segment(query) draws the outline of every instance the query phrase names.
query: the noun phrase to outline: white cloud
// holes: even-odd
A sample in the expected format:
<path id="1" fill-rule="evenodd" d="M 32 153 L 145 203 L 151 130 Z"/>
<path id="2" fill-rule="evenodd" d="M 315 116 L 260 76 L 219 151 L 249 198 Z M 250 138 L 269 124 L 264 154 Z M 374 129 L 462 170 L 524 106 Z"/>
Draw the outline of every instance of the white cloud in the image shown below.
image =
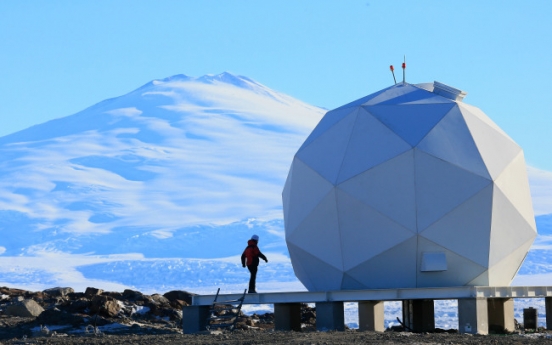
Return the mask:
<path id="1" fill-rule="evenodd" d="M 528 167 L 528 176 L 535 215 L 539 215 L 552 214 L 552 172 L 538 169 L 533 167 Z"/>

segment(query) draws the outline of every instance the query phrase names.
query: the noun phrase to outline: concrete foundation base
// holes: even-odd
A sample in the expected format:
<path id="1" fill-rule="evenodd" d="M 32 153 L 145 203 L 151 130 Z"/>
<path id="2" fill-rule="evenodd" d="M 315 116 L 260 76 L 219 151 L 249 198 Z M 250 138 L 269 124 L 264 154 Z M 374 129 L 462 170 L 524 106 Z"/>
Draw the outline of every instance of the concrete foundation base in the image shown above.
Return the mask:
<path id="1" fill-rule="evenodd" d="M 188 334 L 192 334 L 200 332 L 206 330 L 207 320 L 209 316 L 210 306 L 187 306 L 183 308 L 182 323 L 183 333 Z"/>
<path id="2" fill-rule="evenodd" d="M 489 330 L 488 325 L 488 306 L 486 298 L 463 298 L 458 300 L 458 309 L 459 333 L 463 333 L 487 335 Z"/>
<path id="3" fill-rule="evenodd" d="M 418 299 L 416 300 L 404 300 L 402 304 L 403 308 L 403 323 L 414 332 L 431 332 L 435 330 L 434 305 L 434 301 L 429 299 Z"/>
<path id="4" fill-rule="evenodd" d="M 515 331 L 514 314 L 514 300 L 511 298 L 493 298 L 487 300 L 488 312 L 488 323 L 489 331 L 494 333 L 511 332 Z"/>
<path id="5" fill-rule="evenodd" d="M 322 331 L 327 331 L 331 330 L 344 331 L 344 307 L 343 302 L 316 302 L 316 326 L 317 330 Z"/>
<path id="6" fill-rule="evenodd" d="M 381 332 L 385 331 L 384 320 L 384 301 L 359 301 L 358 304 L 359 328 L 360 331 L 372 331 Z"/>
<path id="7" fill-rule="evenodd" d="M 280 331 L 301 331 L 301 303 L 278 303 L 274 305 L 274 322 L 275 330 Z"/>

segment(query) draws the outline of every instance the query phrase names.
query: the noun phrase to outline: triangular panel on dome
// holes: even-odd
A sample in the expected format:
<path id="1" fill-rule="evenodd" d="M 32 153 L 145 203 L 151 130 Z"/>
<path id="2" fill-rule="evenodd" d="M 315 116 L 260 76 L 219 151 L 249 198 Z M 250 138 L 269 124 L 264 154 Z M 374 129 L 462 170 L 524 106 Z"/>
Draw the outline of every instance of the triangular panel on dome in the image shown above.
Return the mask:
<path id="1" fill-rule="evenodd" d="M 344 274 L 343 277 L 341 288 L 341 290 L 361 290 L 366 288 L 365 285 L 357 281 L 357 280 L 346 274 Z"/>
<path id="2" fill-rule="evenodd" d="M 480 109 L 478 107 L 471 105 L 467 103 L 460 102 L 458 103 L 460 111 L 464 114 L 468 113 L 473 116 L 474 116 L 488 125 L 504 136 L 508 138 L 513 141 L 499 126 Z"/>
<path id="3" fill-rule="evenodd" d="M 374 257 L 406 240 L 415 236 L 415 233 L 397 223 L 355 198 L 343 191 L 337 190 L 337 198 L 339 205 L 338 215 L 342 250 L 343 263 L 343 267 L 345 271 L 352 268 L 365 261 L 369 260 Z"/>
<path id="4" fill-rule="evenodd" d="M 416 87 L 408 84 L 399 83 L 387 88 L 382 90 L 369 99 L 362 103 L 362 105 L 374 105 L 394 99 L 413 92 L 420 89 Z"/>
<path id="5" fill-rule="evenodd" d="M 435 94 L 433 94 L 430 90 L 429 92 L 434 95 L 430 96 L 429 97 L 402 103 L 403 105 L 418 104 L 443 103 L 453 103 L 454 101 L 448 98 Z"/>
<path id="6" fill-rule="evenodd" d="M 522 149 L 501 130 L 486 116 L 484 118 L 472 112 L 472 108 L 468 111 L 466 107 L 460 106 L 461 111 L 478 149 L 490 175 L 493 179 L 497 178 L 502 172 L 519 153 Z"/>
<path id="7" fill-rule="evenodd" d="M 420 237 L 418 240 L 418 259 L 417 282 L 417 287 L 433 287 L 456 286 L 462 286 L 467 284 L 482 273 L 488 269 L 480 265 L 437 244 Z M 423 253 L 437 253 L 444 253 L 446 257 L 446 263 L 447 269 L 442 271 L 435 271 L 425 272 L 421 270 L 421 262 Z"/>
<path id="8" fill-rule="evenodd" d="M 414 237 L 407 240 L 371 259 L 349 270 L 345 271 L 345 273 L 362 284 L 368 289 L 403 288 L 416 288 L 416 253 L 417 239 Z"/>
<path id="9" fill-rule="evenodd" d="M 513 251 L 506 257 L 489 268 L 489 286 L 509 286 L 515 277 L 533 242 L 533 239 L 520 245 L 517 249 Z"/>
<path id="10" fill-rule="evenodd" d="M 358 111 L 359 107 L 342 107 L 334 110 L 329 111 L 324 115 L 320 121 L 307 138 L 300 148 L 299 151 L 310 144 L 313 141 L 323 134 L 336 124 L 348 116 L 352 113 Z"/>
<path id="11" fill-rule="evenodd" d="M 498 177 L 495 182 L 496 186 L 501 190 L 511 203 L 515 206 L 518 211 L 525 219 L 529 223 L 536 229 L 533 207 L 527 175 L 527 170 L 524 158 L 523 152 L 521 151 L 504 170 Z"/>
<path id="12" fill-rule="evenodd" d="M 284 219 L 288 218 L 291 196 L 291 185 L 293 177 L 293 160 L 292 163 L 282 191 L 282 200 Z"/>
<path id="13" fill-rule="evenodd" d="M 417 149 L 414 150 L 417 211 L 417 217 L 418 232 L 422 231 L 468 199 L 492 183 L 492 181 L 437 158 Z"/>
<path id="14" fill-rule="evenodd" d="M 382 213 L 394 221 L 415 232 L 416 230 L 416 206 L 414 176 L 414 162 L 413 149 L 406 152 L 338 185 L 338 189 L 342 190 Z"/>
<path id="15" fill-rule="evenodd" d="M 486 271 L 468 283 L 467 286 L 489 286 L 489 272 L 487 269 Z"/>
<path id="16" fill-rule="evenodd" d="M 410 149 L 411 146 L 369 113 L 361 108 L 357 115 L 357 119 L 352 132 L 349 143 L 338 178 L 337 183 L 340 183 L 356 175 L 396 156 Z"/>
<path id="17" fill-rule="evenodd" d="M 335 191 L 330 191 L 310 214 L 297 226 L 296 230 L 289 234 L 286 234 L 286 240 L 322 261 L 341 270 L 343 266 L 341 251 L 341 246 L 339 230 Z"/>
<path id="18" fill-rule="evenodd" d="M 285 226 L 286 234 L 291 234 L 295 229 L 304 219 L 320 202 L 332 189 L 334 186 L 298 159 L 294 159 L 292 165 L 290 175 L 291 179 L 285 183 L 290 186 L 289 198 L 284 200 L 284 206 Z"/>
<path id="19" fill-rule="evenodd" d="M 394 98 L 389 100 L 377 103 L 377 105 L 398 105 L 421 104 L 449 103 L 455 102 L 450 99 L 440 96 L 432 92 L 430 92 L 421 88 L 416 88 L 416 90 Z M 374 105 L 376 104 L 373 99 L 368 105 Z"/>
<path id="20" fill-rule="evenodd" d="M 438 103 L 436 104 L 418 104 L 399 106 L 385 105 L 363 106 L 368 112 L 372 114 L 388 127 L 412 146 L 416 146 L 427 134 L 451 109 L 456 103 Z"/>
<path id="21" fill-rule="evenodd" d="M 464 169 L 475 173 L 483 177 L 490 179 L 488 171 L 461 113 L 458 107 L 454 106 L 445 116 L 427 135 L 418 145 L 417 148 L 436 157 L 456 165 Z"/>
<path id="22" fill-rule="evenodd" d="M 514 252 L 521 246 L 529 241 L 532 242 L 535 238 L 537 234 L 536 229 L 534 225 L 534 221 L 530 223 L 524 218 L 499 188 L 494 188 L 493 195 L 493 212 L 491 234 L 490 254 L 489 265 L 490 267 L 495 265 Z"/>
<path id="23" fill-rule="evenodd" d="M 400 83 L 388 88 L 383 90 L 377 96 L 370 99 L 363 103 L 363 105 L 370 105 L 393 104 L 400 104 L 425 99 L 434 95 L 430 92 L 422 88 L 405 83 Z M 451 102 L 449 99 L 449 103 Z"/>
<path id="24" fill-rule="evenodd" d="M 420 233 L 420 237 L 425 238 L 457 254 L 465 257 L 483 267 L 489 267 L 489 251 L 492 213 L 492 206 L 493 186 L 490 184 L 478 193 L 465 201 L 459 206 L 454 209 Z"/>
<path id="25" fill-rule="evenodd" d="M 312 168 L 331 183 L 335 183 L 342 164 L 343 158 L 350 140 L 350 136 L 357 117 L 357 111 L 354 111 L 322 134 L 308 145 L 304 147 L 297 152 L 296 157 Z"/>
<path id="26" fill-rule="evenodd" d="M 295 275 L 299 280 L 305 287 L 308 291 L 314 291 L 315 287 L 314 283 L 310 279 L 309 274 L 308 276 L 307 271 L 304 266 L 305 262 L 301 260 L 302 251 L 297 248 L 292 244 L 286 242 L 289 252 L 290 258 Z M 299 255 L 295 254 L 299 252 Z"/>
<path id="27" fill-rule="evenodd" d="M 303 272 L 308 276 L 308 280 L 314 287 L 308 291 L 324 291 L 339 290 L 341 286 L 343 277 L 343 272 L 305 251 L 302 248 L 292 244 L 288 244 L 291 253 L 293 251 L 296 259 L 310 269 L 304 269 Z"/>

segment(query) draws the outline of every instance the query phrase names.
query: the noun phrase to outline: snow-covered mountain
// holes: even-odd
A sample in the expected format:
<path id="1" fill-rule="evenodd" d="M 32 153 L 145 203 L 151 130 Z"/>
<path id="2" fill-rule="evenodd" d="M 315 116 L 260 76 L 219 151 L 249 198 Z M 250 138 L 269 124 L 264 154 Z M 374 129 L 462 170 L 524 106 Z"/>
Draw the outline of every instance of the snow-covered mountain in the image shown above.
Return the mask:
<path id="1" fill-rule="evenodd" d="M 244 291 L 249 272 L 241 267 L 239 256 L 253 232 L 261 236 L 260 247 L 269 258 L 269 264 L 261 267 L 258 286 L 260 291 L 304 290 L 293 274 L 284 239 L 281 199 L 281 192 L 293 155 L 326 111 L 272 90 L 248 78 L 224 73 L 196 78 L 180 75 L 151 82 L 126 95 L 101 102 L 79 113 L 47 122 L 0 138 L 0 285 L 36 290 L 59 286 L 70 286 L 81 292 L 89 286 L 111 290 L 134 288 L 146 292 L 163 292 L 172 289 L 184 289 L 200 293 L 214 293 L 219 286 L 226 292 Z M 514 284 L 552 285 L 552 177 L 552 173 L 530 168 L 529 173 L 539 235 Z"/>
<path id="2" fill-rule="evenodd" d="M 272 90 L 248 78 L 223 73 L 195 78 L 180 75 L 153 81 L 126 95 L 104 101 L 74 115 L 58 119 L 0 138 L 0 261 L 0 283 L 12 285 L 69 285 L 83 288 L 92 283 L 102 285 L 111 282 L 148 290 L 171 286 L 193 286 L 203 280 L 202 271 L 186 261 L 187 272 L 173 261 L 185 259 L 223 259 L 240 254 L 252 232 L 259 233 L 263 250 L 274 253 L 273 266 L 280 260 L 289 267 L 283 234 L 281 203 L 281 190 L 293 154 L 324 113 L 323 109 L 314 107 Z M 178 274 L 150 275 L 143 262 L 156 262 L 160 258 L 168 258 Z M 111 276 L 126 260 L 140 267 Z M 58 260 L 64 269 L 54 264 Z M 68 278 L 71 270 L 75 278 Z"/>

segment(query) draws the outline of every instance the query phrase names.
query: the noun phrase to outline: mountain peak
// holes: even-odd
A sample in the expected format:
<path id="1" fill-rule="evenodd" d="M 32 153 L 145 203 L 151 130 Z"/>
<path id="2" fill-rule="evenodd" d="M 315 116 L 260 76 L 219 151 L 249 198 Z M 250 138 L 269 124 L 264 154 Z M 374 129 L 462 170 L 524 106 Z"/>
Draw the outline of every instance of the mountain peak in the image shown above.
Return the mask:
<path id="1" fill-rule="evenodd" d="M 226 71 L 219 74 L 208 74 L 198 77 L 194 77 L 188 76 L 184 74 L 179 74 L 168 77 L 161 79 L 157 79 L 145 85 L 160 85 L 165 83 L 176 82 L 199 82 L 211 84 L 215 82 L 220 82 L 234 85 L 240 87 L 250 88 L 252 84 L 253 85 L 261 86 L 262 85 L 251 79 L 244 76 L 236 75 L 232 73 Z"/>
<path id="2" fill-rule="evenodd" d="M 201 77 L 197 78 L 198 81 L 206 83 L 214 83 L 219 82 L 229 84 L 238 87 L 251 90 L 257 90 L 260 88 L 267 89 L 260 84 L 246 77 L 233 74 L 229 72 L 224 72 L 216 75 L 208 74 Z"/>

